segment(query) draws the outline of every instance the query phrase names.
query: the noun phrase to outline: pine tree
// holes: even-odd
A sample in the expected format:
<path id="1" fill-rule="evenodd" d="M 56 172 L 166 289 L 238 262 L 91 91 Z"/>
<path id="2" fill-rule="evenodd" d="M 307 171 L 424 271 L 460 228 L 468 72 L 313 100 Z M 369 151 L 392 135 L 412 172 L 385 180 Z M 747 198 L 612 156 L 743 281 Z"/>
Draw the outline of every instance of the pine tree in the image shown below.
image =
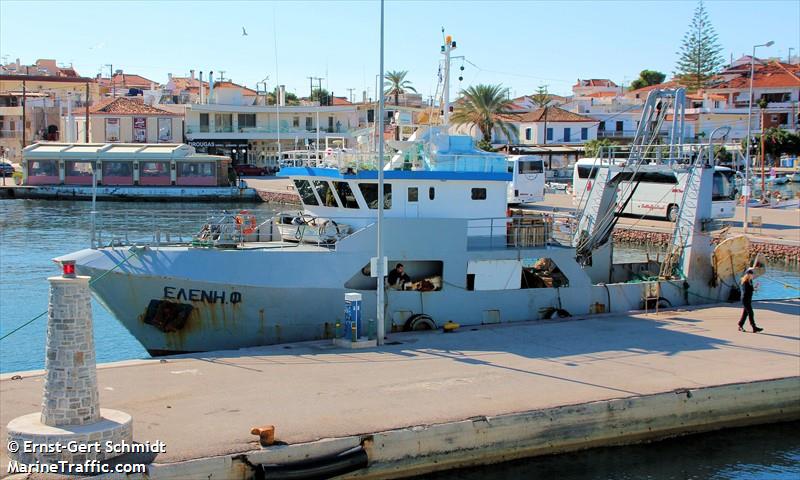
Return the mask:
<path id="1" fill-rule="evenodd" d="M 542 85 L 537 88 L 535 94 L 531 98 L 534 104 L 539 108 L 543 108 L 549 104 L 550 100 L 550 96 L 547 85 Z"/>
<path id="2" fill-rule="evenodd" d="M 678 51 L 679 58 L 677 62 L 675 75 L 680 80 L 692 91 L 702 87 L 707 80 L 718 71 L 725 61 L 720 53 L 722 49 L 718 41 L 718 37 L 713 26 L 710 22 L 702 0 L 700 0 L 695 10 L 690 26 L 683 39 L 680 51 Z"/>

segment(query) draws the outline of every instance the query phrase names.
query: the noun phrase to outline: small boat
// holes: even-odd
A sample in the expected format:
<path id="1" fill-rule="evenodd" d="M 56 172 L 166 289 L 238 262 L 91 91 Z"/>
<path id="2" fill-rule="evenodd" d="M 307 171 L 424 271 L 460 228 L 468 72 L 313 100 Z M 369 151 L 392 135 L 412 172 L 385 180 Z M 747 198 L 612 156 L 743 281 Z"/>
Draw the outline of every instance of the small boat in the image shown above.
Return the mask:
<path id="1" fill-rule="evenodd" d="M 775 185 L 779 185 L 787 183 L 789 181 L 788 177 L 782 176 L 774 176 L 776 177 L 771 177 L 767 180 L 771 183 Z"/>
<path id="2" fill-rule="evenodd" d="M 793 182 L 800 182 L 800 172 L 796 173 L 792 173 L 788 175 L 787 176 L 788 181 Z"/>
<path id="3" fill-rule="evenodd" d="M 350 226 L 327 218 L 317 217 L 311 215 L 298 212 L 297 214 L 283 213 L 274 218 L 274 224 L 278 230 L 282 241 L 318 244 L 332 244 L 350 233 Z"/>

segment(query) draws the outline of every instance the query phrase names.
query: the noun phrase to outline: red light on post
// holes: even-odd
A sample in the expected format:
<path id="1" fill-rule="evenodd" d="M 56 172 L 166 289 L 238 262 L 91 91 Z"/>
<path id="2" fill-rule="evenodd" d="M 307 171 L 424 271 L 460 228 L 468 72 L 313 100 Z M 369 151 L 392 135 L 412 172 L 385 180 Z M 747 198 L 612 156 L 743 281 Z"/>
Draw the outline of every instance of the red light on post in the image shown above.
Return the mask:
<path id="1" fill-rule="evenodd" d="M 67 278 L 76 278 L 75 265 L 75 260 L 66 260 L 61 262 L 62 268 L 62 277 Z"/>

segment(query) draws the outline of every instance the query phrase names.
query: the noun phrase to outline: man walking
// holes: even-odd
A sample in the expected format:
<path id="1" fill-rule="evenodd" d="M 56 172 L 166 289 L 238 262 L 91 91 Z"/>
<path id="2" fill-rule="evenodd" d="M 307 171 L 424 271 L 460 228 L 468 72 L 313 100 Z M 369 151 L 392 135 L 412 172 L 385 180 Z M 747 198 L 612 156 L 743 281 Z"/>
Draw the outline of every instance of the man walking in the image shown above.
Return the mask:
<path id="1" fill-rule="evenodd" d="M 753 268 L 748 268 L 741 280 L 742 298 L 743 309 L 741 317 L 738 323 L 738 331 L 745 332 L 744 325 L 745 321 L 749 316 L 749 322 L 755 334 L 764 330 L 759 327 L 755 324 L 754 317 L 754 313 L 752 305 L 752 298 L 755 288 L 753 282 Z"/>

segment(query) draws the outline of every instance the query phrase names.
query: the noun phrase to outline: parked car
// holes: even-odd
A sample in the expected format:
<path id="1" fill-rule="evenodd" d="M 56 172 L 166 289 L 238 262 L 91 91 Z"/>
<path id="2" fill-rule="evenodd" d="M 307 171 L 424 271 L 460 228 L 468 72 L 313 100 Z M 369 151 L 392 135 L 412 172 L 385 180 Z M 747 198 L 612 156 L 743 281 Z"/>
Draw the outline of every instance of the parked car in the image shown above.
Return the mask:
<path id="1" fill-rule="evenodd" d="M 0 176 L 4 177 L 8 177 L 12 176 L 15 170 L 13 166 L 9 163 L 4 162 L 0 162 Z"/>
<path id="2" fill-rule="evenodd" d="M 232 166 L 238 175 L 243 176 L 255 176 L 253 175 L 262 176 L 266 175 L 269 173 L 267 169 L 259 166 L 248 164 L 239 164 Z"/>

